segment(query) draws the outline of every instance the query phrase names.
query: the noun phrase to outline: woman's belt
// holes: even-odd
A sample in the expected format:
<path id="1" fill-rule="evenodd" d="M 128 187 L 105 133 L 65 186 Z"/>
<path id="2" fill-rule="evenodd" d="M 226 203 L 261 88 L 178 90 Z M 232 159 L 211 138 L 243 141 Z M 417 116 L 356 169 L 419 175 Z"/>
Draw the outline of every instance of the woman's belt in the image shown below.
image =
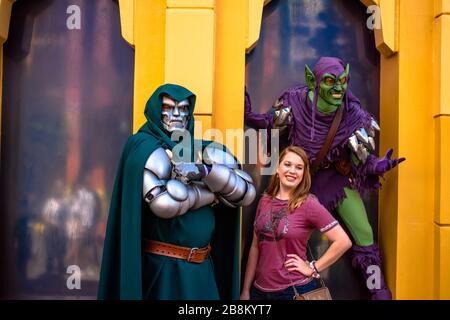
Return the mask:
<path id="1" fill-rule="evenodd" d="M 143 239 L 143 247 L 145 252 L 186 260 L 189 262 L 201 263 L 207 258 L 212 247 L 208 244 L 208 246 L 201 248 L 193 247 L 193 248 L 178 246 L 173 244 L 161 242 L 153 240 Z"/>

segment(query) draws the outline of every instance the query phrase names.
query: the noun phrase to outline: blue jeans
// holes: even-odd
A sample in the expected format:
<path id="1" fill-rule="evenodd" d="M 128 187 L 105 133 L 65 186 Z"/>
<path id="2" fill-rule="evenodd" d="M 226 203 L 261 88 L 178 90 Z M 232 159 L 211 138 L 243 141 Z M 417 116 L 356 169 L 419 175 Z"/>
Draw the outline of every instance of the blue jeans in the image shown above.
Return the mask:
<path id="1" fill-rule="evenodd" d="M 294 292 L 292 285 L 281 291 L 269 292 L 265 292 L 258 289 L 253 285 L 250 292 L 250 300 L 293 300 Z M 295 286 L 296 290 L 300 294 L 306 293 L 318 288 L 319 286 L 316 279 L 314 279 L 308 283 L 304 285 L 299 285 Z"/>

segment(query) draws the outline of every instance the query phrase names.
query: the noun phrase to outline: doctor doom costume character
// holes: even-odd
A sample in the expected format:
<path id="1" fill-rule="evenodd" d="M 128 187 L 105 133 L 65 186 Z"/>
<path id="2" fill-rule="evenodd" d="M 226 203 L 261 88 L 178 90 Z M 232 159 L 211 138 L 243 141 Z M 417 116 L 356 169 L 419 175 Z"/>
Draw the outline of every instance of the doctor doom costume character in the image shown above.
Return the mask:
<path id="1" fill-rule="evenodd" d="M 247 92 L 245 99 L 245 120 L 248 125 L 259 128 L 287 130 L 290 144 L 300 146 L 307 152 L 313 167 L 311 191 L 329 211 L 337 211 L 349 230 L 354 240 L 352 264 L 366 279 L 371 275 L 366 272 L 369 265 L 381 266 L 381 256 L 380 249 L 374 241 L 373 234 L 361 196 L 366 191 L 380 188 L 379 177 L 396 166 L 405 159 L 391 159 L 392 149 L 381 159 L 374 156 L 375 146 L 374 138 L 376 131 L 380 129 L 373 117 L 361 107 L 360 102 L 349 89 L 349 64 L 345 65 L 342 60 L 332 57 L 321 57 L 312 71 L 307 65 L 305 71 L 306 84 L 288 89 L 279 98 L 274 105 L 275 112 L 263 114 L 252 112 L 250 98 Z M 370 289 L 372 299 L 392 299 L 391 293 L 382 274 L 381 281 L 381 288 Z M 330 130 L 334 126 L 336 130 Z"/>
<path id="2" fill-rule="evenodd" d="M 239 253 L 240 227 L 239 206 L 250 204 L 256 195 L 251 176 L 240 170 L 237 160 L 222 145 L 208 141 L 195 141 L 184 136 L 189 150 L 182 150 L 179 155 L 176 151 L 177 142 L 171 140 L 172 133 L 189 133 L 193 138 L 195 95 L 185 88 L 177 85 L 167 84 L 158 88 L 149 99 L 145 108 L 146 123 L 126 143 L 119 166 L 112 197 L 107 229 L 100 281 L 99 299 L 237 299 L 239 295 Z M 198 154 L 194 155 L 194 143 L 201 146 Z M 184 158 L 185 152 L 189 154 L 187 162 Z"/>

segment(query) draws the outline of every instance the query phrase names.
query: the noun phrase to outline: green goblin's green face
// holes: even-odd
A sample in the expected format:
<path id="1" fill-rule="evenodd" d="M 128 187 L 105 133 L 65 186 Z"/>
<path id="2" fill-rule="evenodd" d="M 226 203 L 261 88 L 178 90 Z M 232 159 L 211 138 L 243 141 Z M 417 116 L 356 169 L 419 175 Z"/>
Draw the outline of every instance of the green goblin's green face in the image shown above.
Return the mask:
<path id="1" fill-rule="evenodd" d="M 340 75 L 338 77 L 332 74 L 327 73 L 323 75 L 320 82 L 319 95 L 324 101 L 331 105 L 340 106 L 342 103 L 347 87 L 348 72 L 346 70 Z"/>

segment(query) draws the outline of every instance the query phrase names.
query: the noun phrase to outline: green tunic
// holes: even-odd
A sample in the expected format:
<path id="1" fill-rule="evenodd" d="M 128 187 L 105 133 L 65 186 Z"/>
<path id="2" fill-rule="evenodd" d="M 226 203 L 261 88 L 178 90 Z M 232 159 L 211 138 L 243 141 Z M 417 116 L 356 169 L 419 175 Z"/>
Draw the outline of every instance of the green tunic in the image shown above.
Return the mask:
<path id="1" fill-rule="evenodd" d="M 146 104 L 145 113 L 148 121 L 137 133 L 130 137 L 124 148 L 116 176 L 109 214 L 102 263 L 98 295 L 100 299 L 239 299 L 239 267 L 240 221 L 239 210 L 228 208 L 220 204 L 214 207 L 206 206 L 172 219 L 162 219 L 153 214 L 143 199 L 142 189 L 144 165 L 150 154 L 159 147 L 172 150 L 175 144 L 164 132 L 160 121 L 162 94 L 168 94 L 178 101 L 189 98 L 191 116 L 187 127 L 193 137 L 195 95 L 183 87 L 168 84 L 158 88 Z M 210 257 L 202 263 L 191 263 L 183 260 L 142 252 L 141 243 L 143 238 L 151 239 L 188 247 L 202 247 L 211 242 L 212 250 Z M 202 147 L 206 147 L 210 142 L 203 140 Z"/>
<path id="2" fill-rule="evenodd" d="M 143 270 L 153 270 L 157 271 L 147 274 L 143 274 L 144 284 L 144 297 L 150 299 L 218 299 L 219 296 L 214 277 L 214 268 L 212 259 L 210 258 L 199 264 L 195 263 L 191 263 L 184 260 L 146 253 L 144 257 L 144 265 Z M 204 247 L 210 242 L 214 229 L 215 220 L 214 217 L 214 211 L 211 207 L 207 206 L 194 211 L 174 219 L 163 219 L 159 218 L 154 215 L 148 215 L 149 223 L 143 223 L 149 226 L 147 238 L 187 247 Z"/>

